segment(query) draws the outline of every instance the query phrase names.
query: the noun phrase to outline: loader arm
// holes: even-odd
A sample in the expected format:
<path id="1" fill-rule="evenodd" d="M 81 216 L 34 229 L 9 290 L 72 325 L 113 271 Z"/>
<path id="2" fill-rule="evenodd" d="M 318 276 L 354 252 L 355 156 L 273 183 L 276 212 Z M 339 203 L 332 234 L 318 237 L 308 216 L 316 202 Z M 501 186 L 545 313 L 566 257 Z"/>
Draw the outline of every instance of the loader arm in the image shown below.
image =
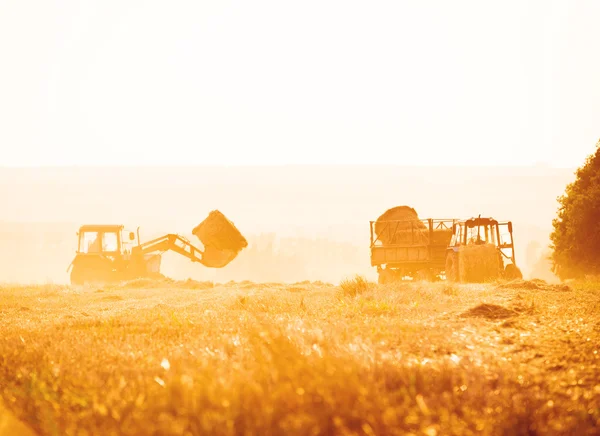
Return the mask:
<path id="1" fill-rule="evenodd" d="M 169 250 L 173 251 L 189 259 L 193 262 L 197 262 L 204 264 L 202 255 L 204 255 L 202 251 L 180 236 L 176 234 L 168 234 L 158 238 L 148 241 L 133 248 L 133 251 L 141 252 L 143 254 L 149 254 L 155 252 L 163 252 Z"/>

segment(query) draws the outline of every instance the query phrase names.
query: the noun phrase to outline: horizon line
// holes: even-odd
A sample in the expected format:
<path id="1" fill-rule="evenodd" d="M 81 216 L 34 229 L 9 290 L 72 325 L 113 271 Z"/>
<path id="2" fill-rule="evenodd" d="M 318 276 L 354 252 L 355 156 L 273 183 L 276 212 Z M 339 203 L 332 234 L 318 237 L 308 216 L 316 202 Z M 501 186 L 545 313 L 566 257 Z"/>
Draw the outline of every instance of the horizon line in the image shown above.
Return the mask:
<path id="1" fill-rule="evenodd" d="M 100 164 L 67 164 L 45 165 L 12 165 L 0 164 L 0 170 L 13 170 L 22 169 L 26 170 L 61 169 L 92 169 L 129 168 L 179 168 L 177 169 L 194 168 L 278 168 L 301 167 L 332 167 L 347 168 L 364 167 L 411 168 L 467 168 L 472 169 L 483 168 L 487 169 L 494 168 L 528 168 L 551 169 L 577 169 L 577 166 L 560 166 L 542 162 L 538 163 L 494 165 L 490 164 L 473 165 L 465 164 L 460 165 L 422 164 L 414 164 L 410 165 L 402 164 L 382 164 L 366 163 L 344 164 L 322 163 L 274 164 L 110 164 L 104 165 Z"/>

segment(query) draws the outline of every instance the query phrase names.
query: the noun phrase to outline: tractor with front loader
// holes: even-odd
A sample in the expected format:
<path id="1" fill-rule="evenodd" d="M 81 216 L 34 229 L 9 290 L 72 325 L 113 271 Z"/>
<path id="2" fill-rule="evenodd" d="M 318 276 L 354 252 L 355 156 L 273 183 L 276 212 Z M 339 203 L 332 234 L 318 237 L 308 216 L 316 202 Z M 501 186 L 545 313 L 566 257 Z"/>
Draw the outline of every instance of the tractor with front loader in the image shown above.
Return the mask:
<path id="1" fill-rule="evenodd" d="M 247 244 L 246 240 L 233 223 L 220 212 L 215 210 L 201 223 L 193 229 L 192 233 L 199 238 L 204 247 L 202 251 L 179 234 L 167 234 L 143 243 L 140 241 L 139 232 L 127 231 L 123 225 L 91 224 L 81 226 L 78 233 L 78 246 L 75 257 L 69 266 L 71 284 L 76 285 L 109 283 L 142 278 L 161 278 L 160 267 L 163 253 L 170 250 L 206 267 L 221 268 L 230 263 Z"/>

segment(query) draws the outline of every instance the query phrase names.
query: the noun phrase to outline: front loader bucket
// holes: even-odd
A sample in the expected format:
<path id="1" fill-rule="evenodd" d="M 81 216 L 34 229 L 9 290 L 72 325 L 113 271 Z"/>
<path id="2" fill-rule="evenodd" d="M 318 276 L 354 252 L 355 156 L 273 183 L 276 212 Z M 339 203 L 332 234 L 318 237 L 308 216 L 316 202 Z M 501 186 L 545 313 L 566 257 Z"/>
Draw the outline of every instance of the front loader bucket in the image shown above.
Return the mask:
<path id="1" fill-rule="evenodd" d="M 228 220 L 219 210 L 213 210 L 206 219 L 193 229 L 192 233 L 199 238 L 205 248 L 202 258 L 202 262 L 205 266 L 217 268 L 221 268 L 225 266 L 233 260 L 243 248 L 247 247 L 248 243 L 244 237 L 230 220 Z"/>
<path id="2" fill-rule="evenodd" d="M 228 264 L 236 257 L 238 253 L 234 251 L 228 250 L 220 250 L 215 248 L 209 247 L 205 247 L 205 250 L 202 256 L 202 265 L 212 268 L 222 268 Z"/>

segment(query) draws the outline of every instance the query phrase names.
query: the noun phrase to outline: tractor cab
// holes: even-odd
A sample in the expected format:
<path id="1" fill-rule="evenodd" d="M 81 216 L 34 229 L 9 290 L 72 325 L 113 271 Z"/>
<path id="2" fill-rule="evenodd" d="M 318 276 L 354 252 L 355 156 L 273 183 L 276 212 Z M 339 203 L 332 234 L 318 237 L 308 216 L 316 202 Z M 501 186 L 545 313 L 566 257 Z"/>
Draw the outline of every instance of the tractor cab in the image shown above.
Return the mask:
<path id="1" fill-rule="evenodd" d="M 120 276 L 129 268 L 133 257 L 132 252 L 137 243 L 135 233 L 126 231 L 123 225 L 104 225 L 90 224 L 81 226 L 77 234 L 78 240 L 76 254 L 67 271 L 71 270 L 71 283 L 76 284 L 82 284 L 88 281 L 95 281 L 100 282 L 111 281 Z M 160 255 L 155 263 L 160 264 Z M 156 269 L 153 263 L 151 268 Z"/>
<path id="2" fill-rule="evenodd" d="M 78 236 L 78 245 L 77 254 L 100 254 L 116 256 L 130 254 L 135 240 L 135 234 L 132 232 L 126 232 L 123 225 L 84 225 L 79 229 Z"/>

